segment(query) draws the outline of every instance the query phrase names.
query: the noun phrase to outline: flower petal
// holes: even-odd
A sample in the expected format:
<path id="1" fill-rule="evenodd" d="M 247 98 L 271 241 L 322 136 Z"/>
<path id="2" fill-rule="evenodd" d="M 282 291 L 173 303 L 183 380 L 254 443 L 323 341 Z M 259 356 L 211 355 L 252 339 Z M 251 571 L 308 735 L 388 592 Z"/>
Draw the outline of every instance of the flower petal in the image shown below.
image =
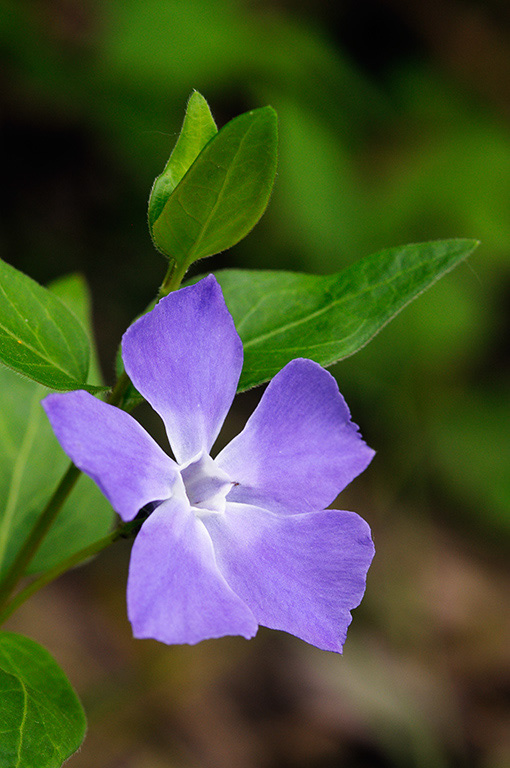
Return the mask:
<path id="1" fill-rule="evenodd" d="M 274 377 L 243 431 L 226 446 L 216 459 L 216 463 L 237 485 L 229 495 L 228 500 L 265 506 L 273 501 L 294 513 L 322 509 L 330 504 L 344 487 L 368 466 L 374 454 L 361 438 L 357 427 L 350 419 L 350 413 L 333 377 L 317 363 L 304 359 L 296 359 L 288 364 Z"/>
<path id="2" fill-rule="evenodd" d="M 162 299 L 153 310 L 139 319 L 128 329 L 123 338 L 123 359 L 128 373 L 136 387 L 163 419 L 171 446 L 179 464 L 185 463 L 202 451 L 209 453 L 234 397 L 242 366 L 242 345 L 224 301 L 221 289 L 214 276 L 210 275 L 195 285 L 181 289 Z"/>
<path id="3" fill-rule="evenodd" d="M 88 393 L 80 390 L 62 394 L 51 394 L 42 403 L 61 446 L 76 465 L 94 480 L 120 516 L 126 521 L 133 519 L 141 508 L 151 502 L 168 498 L 172 493 L 172 488 L 178 473 L 175 463 L 130 415 L 97 399 Z"/>
<path id="4" fill-rule="evenodd" d="M 157 508 L 144 523 L 134 543 L 131 555 L 127 593 L 129 618 L 132 624 L 134 636 L 138 638 L 152 638 L 168 644 L 194 644 L 204 639 L 232 635 L 242 635 L 247 638 L 254 637 L 258 627 L 252 612 L 228 585 L 217 567 L 211 539 L 202 522 L 195 517 L 186 501 L 175 497 Z"/>
<path id="5" fill-rule="evenodd" d="M 204 521 L 213 541 L 218 564 L 228 583 L 250 608 L 259 624 L 291 633 L 322 649 L 341 652 L 351 618 L 350 611 L 359 604 L 364 593 L 366 574 L 374 553 L 369 527 L 362 518 L 351 512 L 333 510 L 295 515 L 279 515 L 254 506 L 227 503 L 227 514 L 207 517 Z"/>

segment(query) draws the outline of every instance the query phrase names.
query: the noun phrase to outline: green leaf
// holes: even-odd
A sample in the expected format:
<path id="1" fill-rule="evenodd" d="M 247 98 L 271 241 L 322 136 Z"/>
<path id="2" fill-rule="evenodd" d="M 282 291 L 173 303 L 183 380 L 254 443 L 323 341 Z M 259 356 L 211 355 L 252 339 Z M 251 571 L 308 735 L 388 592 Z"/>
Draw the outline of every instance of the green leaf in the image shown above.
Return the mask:
<path id="1" fill-rule="evenodd" d="M 89 289 L 85 279 L 81 274 L 75 273 L 60 277 L 48 285 L 49 290 L 57 296 L 75 315 L 81 323 L 87 335 L 90 353 L 90 362 L 87 383 L 103 389 L 103 381 L 93 332 L 92 319 L 92 303 Z"/>
<path id="2" fill-rule="evenodd" d="M 48 393 L 45 388 L 2 367 L 0 371 L 0 450 L 2 457 L 0 464 L 0 575 L 9 566 L 29 531 L 69 464 L 68 460 L 58 443 L 39 401 Z M 30 566 L 30 572 L 45 571 L 66 557 L 105 535 L 110 529 L 113 518 L 113 509 L 90 478 L 82 476 L 61 510 Z M 58 292 L 87 323 L 87 332 L 92 341 L 92 333 L 88 317 L 89 298 L 87 286 L 80 276 L 71 276 L 52 285 L 52 290 Z M 92 346 L 92 358 L 97 357 Z"/>
<path id="3" fill-rule="evenodd" d="M 89 363 L 89 345 L 86 333 L 77 318 L 55 295 L 15 268 L 0 260 L 0 360 L 10 368 L 52 389 L 65 390 L 80 388 L 95 389 L 86 386 Z"/>
<path id="4" fill-rule="evenodd" d="M 79 699 L 64 673 L 48 651 L 29 638 L 9 632 L 1 632 L 0 638 L 0 765 L 4 768 L 58 768 L 81 746 L 86 730 L 86 717 Z"/>
<path id="5" fill-rule="evenodd" d="M 191 263 L 198 259 L 215 254 L 234 245 L 252 229 L 261 217 L 268 203 L 276 171 L 277 149 L 277 119 L 275 111 L 270 107 L 264 107 L 244 114 L 227 123 L 207 144 L 171 194 L 152 227 L 153 238 L 158 248 L 175 261 L 182 274 Z"/>
<path id="6" fill-rule="evenodd" d="M 219 271 L 216 276 L 222 287 L 227 305 L 233 317 L 244 346 L 244 365 L 238 392 L 268 381 L 289 361 L 297 357 L 306 357 L 326 366 L 353 354 L 367 344 L 400 310 L 471 253 L 479 245 L 475 240 L 457 239 L 404 246 L 388 249 L 357 262 L 337 274 L 322 276 L 285 272 L 230 270 Z"/>
<path id="7" fill-rule="evenodd" d="M 200 93 L 194 91 L 189 98 L 182 128 L 176 144 L 166 165 L 161 175 L 156 178 L 150 194 L 148 216 L 150 229 L 152 235 L 152 226 L 161 213 L 170 195 L 208 142 L 217 134 L 217 128 L 206 101 Z"/>

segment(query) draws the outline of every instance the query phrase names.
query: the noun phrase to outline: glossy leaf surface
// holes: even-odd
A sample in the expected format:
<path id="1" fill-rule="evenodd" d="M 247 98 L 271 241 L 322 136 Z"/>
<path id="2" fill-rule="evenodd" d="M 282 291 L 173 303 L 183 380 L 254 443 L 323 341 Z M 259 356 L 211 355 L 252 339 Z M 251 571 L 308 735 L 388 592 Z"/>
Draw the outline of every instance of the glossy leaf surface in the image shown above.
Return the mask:
<path id="1" fill-rule="evenodd" d="M 360 260 L 337 274 L 321 276 L 286 272 L 227 270 L 216 273 L 244 346 L 244 365 L 238 391 L 242 391 L 267 381 L 290 360 L 297 357 L 307 357 L 326 366 L 353 354 L 367 344 L 377 332 L 411 301 L 470 254 L 477 245 L 477 241 L 457 239 L 410 245 L 388 249 Z"/>
<path id="2" fill-rule="evenodd" d="M 9 632 L 0 632 L 0 765 L 6 768 L 58 768 L 81 746 L 86 730 L 86 718 L 79 699 L 64 673 L 48 651 L 29 638 Z"/>
<path id="3" fill-rule="evenodd" d="M 86 386 L 89 364 L 89 344 L 84 328 L 77 318 L 53 293 L 10 265 L 0 260 L 0 359 L 5 365 L 35 381 L 55 390 L 68 390 Z"/>
<path id="4" fill-rule="evenodd" d="M 184 121 L 179 137 L 168 161 L 162 173 L 156 179 L 150 194 L 148 216 L 150 230 L 160 215 L 170 195 L 205 146 L 217 133 L 217 128 L 207 103 L 203 96 L 195 90 L 189 98 Z"/>
<path id="5" fill-rule="evenodd" d="M 169 197 L 160 214 L 152 223 L 152 236 L 158 248 L 175 261 L 181 272 L 196 260 L 220 252 L 234 245 L 252 229 L 261 217 L 268 203 L 276 171 L 277 145 L 277 117 L 272 107 L 264 107 L 241 115 L 228 123 L 210 140 Z"/>
<path id="6" fill-rule="evenodd" d="M 39 401 L 48 393 L 46 388 L 1 366 L 0 371 L 0 451 L 2 455 L 0 466 L 0 574 L 9 565 L 69 464 L 69 460 L 60 447 Z M 105 535 L 112 524 L 113 510 L 91 479 L 83 475 L 67 500 L 30 566 L 30 572 L 45 571 L 61 560 Z M 59 281 L 52 289 L 65 299 L 85 323 L 89 315 L 89 304 L 87 288 L 82 278 L 74 276 Z M 100 383 L 99 373 L 94 362 L 93 383 Z"/>

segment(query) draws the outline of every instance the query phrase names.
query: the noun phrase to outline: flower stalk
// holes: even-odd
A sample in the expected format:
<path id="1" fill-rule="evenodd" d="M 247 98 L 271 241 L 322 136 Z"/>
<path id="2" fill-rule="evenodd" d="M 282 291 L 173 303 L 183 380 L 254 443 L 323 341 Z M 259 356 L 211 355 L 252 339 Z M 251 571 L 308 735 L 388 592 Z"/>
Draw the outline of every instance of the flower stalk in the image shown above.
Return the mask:
<path id="1" fill-rule="evenodd" d="M 180 266 L 178 264 L 174 259 L 171 259 L 165 276 L 158 291 L 157 301 L 179 288 L 186 273 L 188 267 L 184 264 Z"/>
<path id="2" fill-rule="evenodd" d="M 38 518 L 28 536 L 5 575 L 0 585 L 0 609 L 4 604 L 8 597 L 24 573 L 58 514 L 68 496 L 74 487 L 81 473 L 75 465 L 71 463 L 55 491 Z"/>
<path id="3" fill-rule="evenodd" d="M 36 578 L 20 591 L 11 601 L 6 603 L 4 607 L 0 612 L 0 625 L 4 623 L 29 597 L 43 587 L 55 580 L 64 573 L 102 551 L 120 538 L 128 538 L 134 535 L 141 526 L 145 518 L 141 517 L 119 526 L 110 533 L 70 556 Z"/>

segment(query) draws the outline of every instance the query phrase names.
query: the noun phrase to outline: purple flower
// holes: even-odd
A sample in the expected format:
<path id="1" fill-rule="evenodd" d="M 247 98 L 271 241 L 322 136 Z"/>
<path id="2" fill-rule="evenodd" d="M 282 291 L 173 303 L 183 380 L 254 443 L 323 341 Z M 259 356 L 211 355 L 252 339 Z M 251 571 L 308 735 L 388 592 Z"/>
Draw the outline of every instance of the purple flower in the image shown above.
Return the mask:
<path id="1" fill-rule="evenodd" d="M 369 464 L 374 453 L 362 440 L 332 376 L 312 360 L 296 359 L 285 366 L 273 379 L 243 431 L 212 460 L 209 454 L 233 399 L 242 366 L 242 344 L 213 275 L 170 295 L 128 329 L 123 338 L 123 360 L 133 383 L 162 418 L 176 461 L 172 460 L 130 415 L 82 391 L 48 395 L 43 404 L 61 445 L 78 467 L 93 478 L 124 521 L 132 520 L 144 505 L 153 508 L 133 544 L 127 590 L 128 612 L 135 636 L 171 643 L 195 643 L 204 639 L 229 635 L 254 636 L 259 625 L 289 632 L 322 649 L 341 651 L 353 609 L 358 605 L 364 592 L 366 574 L 374 553 L 368 525 L 353 512 L 323 509 Z"/>

